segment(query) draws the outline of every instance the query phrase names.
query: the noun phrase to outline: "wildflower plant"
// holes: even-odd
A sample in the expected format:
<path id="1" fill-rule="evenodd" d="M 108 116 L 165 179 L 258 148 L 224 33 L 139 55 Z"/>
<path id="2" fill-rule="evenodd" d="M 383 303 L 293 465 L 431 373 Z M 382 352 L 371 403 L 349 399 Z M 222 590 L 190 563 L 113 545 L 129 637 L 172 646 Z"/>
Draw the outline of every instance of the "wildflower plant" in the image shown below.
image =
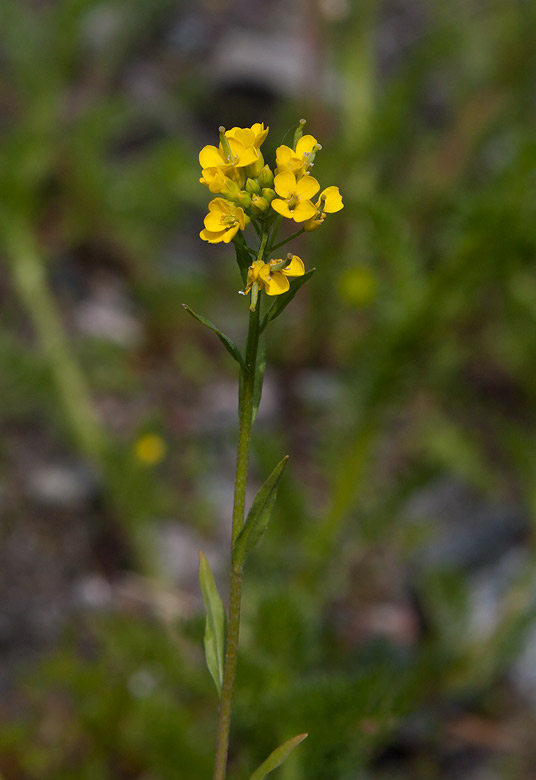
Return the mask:
<path id="1" fill-rule="evenodd" d="M 287 455 L 278 463 L 259 491 L 245 517 L 245 497 L 252 426 L 260 403 L 265 362 L 263 342 L 265 329 L 290 303 L 301 286 L 310 279 L 315 269 L 306 270 L 302 258 L 290 252 L 282 257 L 281 248 L 301 234 L 318 229 L 328 215 L 343 209 L 342 198 L 336 185 L 323 189 L 311 172 L 321 146 L 312 135 L 303 135 L 304 120 L 300 120 L 291 146 L 282 145 L 277 148 L 275 171 L 264 161 L 261 147 L 269 131 L 261 122 L 247 128 L 219 129 L 219 146 L 206 145 L 198 155 L 202 170 L 201 181 L 215 197 L 210 201 L 200 238 L 209 243 L 233 243 L 243 286 L 239 293 L 249 297 L 249 324 L 246 344 L 243 352 L 216 326 L 184 304 L 185 309 L 202 324 L 215 332 L 239 366 L 239 434 L 233 510 L 229 610 L 228 619 L 206 557 L 200 552 L 200 583 L 206 610 L 205 649 L 207 664 L 220 697 L 214 780 L 225 780 L 226 775 L 232 703 L 237 661 L 244 562 L 268 527 L 279 483 L 288 459 Z M 261 780 L 281 763 L 308 734 L 299 734 L 279 746 L 251 776 L 251 780 Z M 289 236 L 278 241 L 278 233 L 285 219 L 301 227 Z M 256 243 L 255 249 L 249 245 L 252 237 Z"/>

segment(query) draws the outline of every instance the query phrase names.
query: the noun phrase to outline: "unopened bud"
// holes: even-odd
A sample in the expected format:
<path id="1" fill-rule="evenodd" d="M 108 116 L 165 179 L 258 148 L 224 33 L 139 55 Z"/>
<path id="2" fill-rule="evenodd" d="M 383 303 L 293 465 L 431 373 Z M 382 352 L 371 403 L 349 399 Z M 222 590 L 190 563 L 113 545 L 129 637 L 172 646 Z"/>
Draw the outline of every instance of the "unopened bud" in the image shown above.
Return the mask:
<path id="1" fill-rule="evenodd" d="M 261 152 L 259 150 L 257 160 L 253 163 L 245 167 L 245 172 L 247 177 L 253 178 L 257 178 L 261 172 L 264 166 L 264 159 Z"/>
<path id="2" fill-rule="evenodd" d="M 306 120 L 302 118 L 299 121 L 299 123 L 295 131 L 293 141 L 293 145 L 292 147 L 295 152 L 296 146 L 298 142 L 301 138 L 303 134 L 303 130 L 305 123 L 306 125 Z"/>
<path id="3" fill-rule="evenodd" d="M 251 195 L 261 195 L 261 188 L 258 183 L 255 179 L 248 178 L 245 185 L 245 190 Z"/>
<path id="4" fill-rule="evenodd" d="M 262 189 L 262 195 L 265 200 L 269 203 L 276 197 L 276 194 L 274 190 L 270 188 L 266 187 Z"/>
<path id="5" fill-rule="evenodd" d="M 268 201 L 264 198 L 257 195 L 252 195 L 252 208 L 261 213 L 265 213 L 269 209 L 269 205 Z"/>
<path id="6" fill-rule="evenodd" d="M 227 162 L 232 162 L 233 158 L 233 154 L 232 154 L 228 139 L 225 135 L 225 127 L 221 126 L 219 128 L 220 140 L 220 144 Z"/>
<path id="7" fill-rule="evenodd" d="M 258 176 L 258 180 L 259 184 L 262 188 L 272 187 L 274 182 L 274 177 L 273 173 L 270 168 L 269 165 L 265 165 L 262 169 Z"/>

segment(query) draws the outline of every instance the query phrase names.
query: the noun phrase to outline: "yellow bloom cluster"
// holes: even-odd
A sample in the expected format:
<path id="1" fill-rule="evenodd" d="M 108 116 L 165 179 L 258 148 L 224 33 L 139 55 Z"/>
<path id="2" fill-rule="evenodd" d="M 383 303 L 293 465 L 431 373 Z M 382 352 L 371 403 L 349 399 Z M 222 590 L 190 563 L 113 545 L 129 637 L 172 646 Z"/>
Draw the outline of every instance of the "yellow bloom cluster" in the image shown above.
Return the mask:
<path id="1" fill-rule="evenodd" d="M 343 209 L 342 197 L 337 186 L 329 186 L 320 192 L 320 184 L 311 174 L 316 155 L 322 147 L 312 135 L 302 135 L 304 120 L 300 121 L 292 146 L 282 145 L 277 148 L 275 174 L 265 162 L 260 148 L 269 132 L 263 123 L 255 123 L 249 128 L 235 127 L 227 131 L 221 126 L 219 146 L 207 145 L 201 150 L 199 157 L 202 173 L 200 180 L 216 197 L 211 201 L 200 237 L 209 243 L 230 242 L 238 239 L 237 234 L 251 222 L 260 238 L 265 237 L 259 254 L 247 249 L 256 259 L 249 268 L 244 293 L 253 291 L 252 297 L 256 302 L 258 291 L 265 290 L 268 295 L 277 295 L 289 290 L 288 276 L 302 276 L 305 271 L 302 260 L 295 255 L 288 255 L 286 260 L 268 258 L 272 251 L 287 241 L 274 244 L 281 217 L 301 225 L 299 232 L 316 230 L 324 221 L 327 214 Z"/>

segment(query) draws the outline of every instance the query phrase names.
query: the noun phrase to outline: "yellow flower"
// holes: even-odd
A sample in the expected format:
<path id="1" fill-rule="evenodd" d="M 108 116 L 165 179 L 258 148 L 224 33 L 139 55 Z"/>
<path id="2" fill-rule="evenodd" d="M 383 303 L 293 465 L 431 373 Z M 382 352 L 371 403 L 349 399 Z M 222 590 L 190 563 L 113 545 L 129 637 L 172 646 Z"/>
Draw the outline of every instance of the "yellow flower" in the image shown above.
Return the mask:
<path id="1" fill-rule="evenodd" d="M 213 168 L 217 168 L 226 173 L 234 168 L 240 168 L 245 167 L 257 161 L 259 157 L 259 152 L 252 142 L 255 140 L 255 134 L 250 129 L 249 134 L 246 128 L 244 131 L 245 135 L 239 134 L 239 137 L 235 137 L 224 134 L 222 129 L 219 146 L 207 145 L 199 152 L 199 161 L 202 169 Z"/>
<path id="2" fill-rule="evenodd" d="M 237 206 L 233 203 L 222 198 L 215 198 L 208 204 L 209 212 L 204 221 L 205 228 L 200 233 L 200 237 L 204 240 L 210 243 L 216 243 L 220 242 L 229 243 L 239 230 L 244 230 L 250 219 L 244 212 L 242 208 Z"/>
<path id="3" fill-rule="evenodd" d="M 311 135 L 305 135 L 298 140 L 295 151 L 291 148 L 285 145 L 278 147 L 276 151 L 276 173 L 288 172 L 292 172 L 299 178 L 307 173 L 312 166 L 316 151 L 315 147 L 319 146 L 316 138 Z"/>
<path id="4" fill-rule="evenodd" d="M 225 136 L 229 139 L 234 139 L 239 141 L 246 147 L 253 147 L 258 150 L 264 141 L 269 131 L 269 128 L 264 128 L 264 123 L 254 123 L 251 128 L 241 128 L 235 127 L 225 132 Z"/>
<path id="5" fill-rule="evenodd" d="M 242 294 L 247 294 L 255 284 L 258 290 L 265 290 L 268 295 L 272 296 L 281 294 L 289 290 L 290 284 L 287 277 L 292 276 L 302 276 L 305 272 L 305 268 L 301 258 L 293 254 L 289 259 L 285 260 L 277 259 L 273 259 L 266 263 L 261 260 L 257 260 L 249 267 L 246 287 Z"/>
<path id="6" fill-rule="evenodd" d="M 307 174 L 298 180 L 293 172 L 284 172 L 277 175 L 274 180 L 274 189 L 280 197 L 273 200 L 271 204 L 275 211 L 287 218 L 292 219 L 296 222 L 303 222 L 314 217 L 317 209 L 310 199 L 318 192 L 320 186 L 317 180 Z"/>
<path id="7" fill-rule="evenodd" d="M 334 213 L 341 210 L 344 206 L 340 192 L 338 187 L 334 186 L 330 186 L 323 190 L 315 206 L 316 210 L 316 214 L 310 219 L 305 222 L 303 226 L 304 230 L 310 232 L 317 229 L 323 222 L 327 213 Z"/>
<path id="8" fill-rule="evenodd" d="M 212 194 L 230 194 L 239 191 L 245 182 L 245 172 L 240 168 L 232 169 L 227 172 L 229 175 L 224 172 L 221 167 L 211 167 L 203 169 L 200 182 L 206 185 Z"/>
<path id="9" fill-rule="evenodd" d="M 159 435 L 149 433 L 140 437 L 136 442 L 134 448 L 134 452 L 138 460 L 144 464 L 150 466 L 155 465 L 162 461 L 166 453 L 166 446 L 164 441 Z"/>

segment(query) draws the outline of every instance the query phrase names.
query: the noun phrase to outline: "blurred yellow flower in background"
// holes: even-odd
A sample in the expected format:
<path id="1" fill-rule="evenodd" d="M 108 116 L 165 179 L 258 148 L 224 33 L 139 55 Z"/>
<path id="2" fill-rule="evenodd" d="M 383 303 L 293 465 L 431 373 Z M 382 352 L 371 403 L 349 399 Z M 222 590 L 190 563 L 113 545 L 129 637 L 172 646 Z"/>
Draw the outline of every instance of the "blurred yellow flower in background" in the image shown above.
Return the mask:
<path id="1" fill-rule="evenodd" d="M 135 442 L 134 449 L 134 453 L 137 459 L 145 465 L 150 466 L 156 465 L 164 459 L 167 449 L 166 445 L 162 437 L 154 433 L 148 433 L 143 435 Z"/>

